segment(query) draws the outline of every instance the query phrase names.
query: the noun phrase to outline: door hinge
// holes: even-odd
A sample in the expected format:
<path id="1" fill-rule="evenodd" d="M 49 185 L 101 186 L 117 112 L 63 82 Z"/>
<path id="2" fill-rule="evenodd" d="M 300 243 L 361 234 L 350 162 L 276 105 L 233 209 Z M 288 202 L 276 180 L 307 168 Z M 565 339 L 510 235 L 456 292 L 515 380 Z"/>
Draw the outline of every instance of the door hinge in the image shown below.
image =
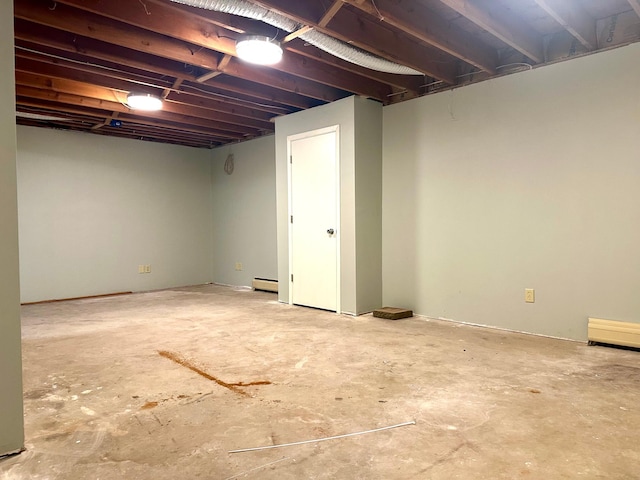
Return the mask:
<path id="1" fill-rule="evenodd" d="M 293 158 L 291 154 L 290 156 L 290 162 L 292 165 L 292 158 Z"/>
<path id="2" fill-rule="evenodd" d="M 293 223 L 293 215 L 291 215 L 290 218 L 290 223 Z"/>
<path id="3" fill-rule="evenodd" d="M 291 274 L 291 282 L 293 282 L 293 274 Z"/>

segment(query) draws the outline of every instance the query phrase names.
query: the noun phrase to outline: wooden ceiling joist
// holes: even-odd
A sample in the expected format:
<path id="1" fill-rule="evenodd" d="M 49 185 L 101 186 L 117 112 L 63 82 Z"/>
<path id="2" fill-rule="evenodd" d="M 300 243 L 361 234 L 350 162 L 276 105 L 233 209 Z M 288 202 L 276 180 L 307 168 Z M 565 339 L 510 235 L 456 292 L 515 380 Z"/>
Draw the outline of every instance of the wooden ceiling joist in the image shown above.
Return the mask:
<path id="1" fill-rule="evenodd" d="M 313 29 L 313 27 L 309 26 L 303 26 L 303 27 L 285 36 L 280 43 L 285 44 L 303 35 Z"/>
<path id="2" fill-rule="evenodd" d="M 320 49 L 305 43 L 304 41 L 298 39 L 293 41 L 286 45 L 286 49 L 297 53 L 303 56 L 315 59 L 325 64 L 337 66 L 343 70 L 354 72 L 361 76 L 386 83 L 392 87 L 411 92 L 417 95 L 420 91 L 420 87 L 424 82 L 422 76 L 410 75 L 401 75 L 376 71 L 341 59 Z"/>
<path id="3" fill-rule="evenodd" d="M 46 4 L 37 0 L 15 0 L 14 13 L 17 18 L 95 39 L 195 66 L 208 70 L 215 70 L 219 63 L 217 54 L 210 49 L 173 38 L 166 35 L 126 25 L 124 23 L 64 5 L 59 5 L 56 9 L 57 14 L 52 16 Z M 332 101 L 346 96 L 344 91 L 323 85 L 319 82 L 308 80 L 269 69 L 260 69 L 261 83 L 302 95 L 326 101 Z M 254 81 L 258 70 L 234 59 L 223 71 L 227 74 Z M 220 49 L 224 43 L 218 40 L 204 43 L 215 43 Z M 135 10 L 123 7 L 123 16 Z M 196 36 L 207 39 L 201 32 L 194 32 Z M 224 46 L 225 53 L 229 53 L 231 46 Z M 112 6 L 112 1 L 101 3 L 106 6 Z M 177 23 L 171 21 L 168 28 Z M 189 26 L 189 32 L 193 32 L 193 28 Z M 87 2 L 87 7 L 92 6 Z"/>
<path id="4" fill-rule="evenodd" d="M 343 0 L 334 0 L 334 2 L 323 15 L 318 22 L 318 27 L 326 27 L 338 12 L 343 5 Z"/>
<path id="5" fill-rule="evenodd" d="M 229 63 L 233 57 L 227 54 L 223 56 L 223 57 L 218 64 L 216 71 L 209 72 L 196 78 L 197 83 L 202 83 L 215 77 L 223 73 L 224 70 Z"/>
<path id="6" fill-rule="evenodd" d="M 569 2 L 565 0 L 535 0 L 536 4 L 540 7 L 578 40 L 589 51 L 597 49 L 596 20 L 590 17 L 579 4 Z"/>
<path id="7" fill-rule="evenodd" d="M 42 89 L 37 86 L 17 84 L 16 89 L 17 95 L 40 100 L 47 100 L 80 107 L 87 107 L 107 112 L 116 111 L 131 114 L 132 110 L 118 100 L 113 96 L 109 99 L 87 96 L 87 92 L 80 90 L 75 94 Z M 164 109 L 158 112 L 146 112 L 147 117 L 163 119 L 180 123 L 189 123 L 209 128 L 213 131 L 229 132 L 242 135 L 246 134 L 259 135 L 262 129 L 239 126 L 233 123 L 229 118 L 218 115 L 206 115 L 205 111 L 201 116 L 194 116 L 183 113 L 178 109 Z M 272 124 L 270 130 L 274 129 Z"/>
<path id="8" fill-rule="evenodd" d="M 497 9 L 493 13 L 478 6 L 467 0 L 438 0 L 484 30 L 488 32 L 506 44 L 529 58 L 536 63 L 540 63 L 544 61 L 542 38 L 533 28 L 516 16 L 508 17 Z"/>
<path id="9" fill-rule="evenodd" d="M 185 78 L 179 77 L 174 82 L 171 88 L 167 88 L 163 91 L 162 96 L 163 99 L 166 99 L 172 91 L 175 91 L 179 89 Z"/>
<path id="10" fill-rule="evenodd" d="M 153 4 L 151 15 L 147 15 L 143 9 L 131 8 L 130 0 L 111 0 L 107 3 L 100 0 L 58 0 L 63 4 L 81 9 L 91 13 L 99 12 L 114 20 L 211 50 L 235 57 L 235 33 L 206 21 L 202 16 L 167 8 L 164 4 L 158 3 Z M 381 100 L 391 91 L 388 86 L 366 78 L 362 78 L 350 72 L 342 72 L 338 75 L 322 64 L 296 55 L 286 55 L 279 63 L 269 68 L 337 88 L 355 92 L 361 95 Z M 215 70 L 226 71 L 219 67 Z"/>
<path id="11" fill-rule="evenodd" d="M 418 39 L 436 48 L 489 73 L 495 73 L 498 58 L 495 50 L 476 41 L 469 33 L 454 25 L 444 23 L 423 5 L 412 0 L 378 0 L 374 3 L 370 0 L 343 0 L 346 2 L 373 16 L 379 16 L 382 21 L 411 34 Z"/>
<path id="12" fill-rule="evenodd" d="M 206 122 L 178 116 L 164 113 L 155 114 L 151 117 L 143 117 L 120 113 L 119 118 L 124 122 L 145 125 L 152 125 L 170 131 L 176 130 L 184 132 L 191 132 L 208 136 L 222 142 L 235 141 L 246 138 L 252 133 L 229 132 L 216 129 L 214 125 L 208 126 Z M 93 111 L 96 116 L 103 115 L 102 110 L 86 106 L 86 102 L 82 103 L 72 96 L 65 96 L 65 101 L 61 103 L 51 99 L 34 97 L 28 89 L 20 88 L 20 93 L 17 98 L 22 106 L 41 109 L 45 111 L 61 111 L 76 114 L 86 114 Z"/>
<path id="13" fill-rule="evenodd" d="M 293 2 L 289 0 L 260 0 L 260 4 L 283 14 L 301 24 L 313 26 L 320 31 L 345 42 L 356 46 L 388 60 L 410 67 L 422 73 L 439 79 L 451 84 L 455 83 L 456 68 L 455 63 L 451 62 L 434 49 L 420 45 L 401 32 L 394 30 L 390 30 L 380 23 L 378 19 L 368 18 L 346 7 L 341 8 L 326 27 L 320 27 L 317 22 L 325 13 L 321 2 Z"/>
<path id="14" fill-rule="evenodd" d="M 65 61 L 56 56 L 41 55 L 32 51 L 26 52 L 17 47 L 15 60 L 16 70 L 56 76 L 60 78 L 68 78 L 88 82 L 96 81 L 96 76 L 116 79 L 121 82 L 117 84 L 124 90 L 134 88 L 126 83 L 125 75 L 129 75 L 132 81 L 132 86 L 138 80 L 144 85 L 154 86 L 158 88 L 164 88 L 162 97 L 167 98 L 171 92 L 179 88 L 190 96 L 201 97 L 207 99 L 219 99 L 227 105 L 236 105 L 277 115 L 280 115 L 296 111 L 287 106 L 281 105 L 261 103 L 261 99 L 245 96 L 239 91 L 235 92 L 233 97 L 223 90 L 207 85 L 192 85 L 183 78 L 178 78 L 168 87 L 170 81 L 162 78 L 142 77 L 127 71 L 115 69 L 100 69 L 85 62 Z M 110 83 L 106 80 L 102 80 L 101 84 L 114 87 L 117 83 Z"/>
<path id="15" fill-rule="evenodd" d="M 187 133 L 191 132 L 196 134 L 207 135 L 221 141 L 236 140 L 245 138 L 246 133 L 236 133 L 223 131 L 210 127 L 198 126 L 193 123 L 183 123 L 179 122 L 177 117 L 170 115 L 160 115 L 160 119 L 153 118 L 141 117 L 135 115 L 118 112 L 118 118 L 124 122 L 142 125 L 149 125 L 164 129 L 173 131 L 175 130 Z M 97 117 L 103 116 L 103 111 L 83 106 L 68 104 L 57 104 L 51 101 L 22 96 L 18 97 L 19 105 L 46 112 L 63 112 L 67 114 L 80 115 L 87 115 Z"/>
<path id="16" fill-rule="evenodd" d="M 418 94 L 422 80 L 413 76 L 389 74 L 370 69 L 342 60 L 315 47 L 301 40 L 297 40 L 294 38 L 314 29 L 310 26 L 305 26 L 285 37 L 281 42 L 286 50 L 304 57 L 310 58 L 339 69 L 335 71 L 338 76 L 341 70 L 349 71 L 378 82 L 382 82 Z M 273 27 L 250 19 L 204 9 L 197 9 L 172 2 L 165 5 L 180 10 L 186 9 L 189 13 L 204 17 L 210 22 L 218 26 L 222 26 L 241 34 L 258 34 L 270 37 L 274 32 Z M 153 0 L 155 4 L 163 0 Z"/>
<path id="17" fill-rule="evenodd" d="M 194 72 L 195 67 L 164 58 L 118 46 L 39 25 L 20 19 L 16 19 L 16 44 L 29 46 L 42 51 L 49 51 L 57 56 L 65 56 L 78 62 L 89 65 L 98 61 L 144 72 L 153 72 L 161 76 L 174 77 L 182 77 L 189 80 L 195 81 L 197 76 Z M 214 82 L 208 81 L 204 83 L 212 86 L 216 85 L 231 97 L 236 95 L 245 96 L 245 100 L 263 103 L 272 102 L 282 105 L 305 109 L 314 106 L 315 102 L 307 97 L 267 86 L 239 79 L 236 85 L 218 86 L 219 79 Z"/>
<path id="18" fill-rule="evenodd" d="M 105 118 L 105 120 L 101 123 L 97 124 L 92 127 L 91 126 L 91 130 L 95 130 L 101 128 L 110 124 L 112 120 L 116 119 L 118 117 L 119 113 L 120 112 L 113 112 L 112 114 Z"/>
<path id="19" fill-rule="evenodd" d="M 44 64 L 40 69 L 32 67 L 28 69 L 23 67 L 23 62 L 16 62 L 16 81 L 26 85 L 37 86 L 67 93 L 73 93 L 81 90 L 91 97 L 112 100 L 114 96 L 118 96 L 118 101 L 125 102 L 127 93 L 136 90 L 136 85 L 125 81 L 88 73 L 71 80 L 68 71 L 64 67 Z M 178 105 L 188 114 L 188 109 L 192 107 L 196 109 L 202 107 L 213 111 L 221 115 L 229 115 L 235 117 L 245 117 L 237 123 L 257 128 L 263 128 L 269 125 L 273 115 L 267 112 L 231 104 L 217 99 L 199 97 L 185 92 L 179 99 L 173 95 L 169 100 Z"/>

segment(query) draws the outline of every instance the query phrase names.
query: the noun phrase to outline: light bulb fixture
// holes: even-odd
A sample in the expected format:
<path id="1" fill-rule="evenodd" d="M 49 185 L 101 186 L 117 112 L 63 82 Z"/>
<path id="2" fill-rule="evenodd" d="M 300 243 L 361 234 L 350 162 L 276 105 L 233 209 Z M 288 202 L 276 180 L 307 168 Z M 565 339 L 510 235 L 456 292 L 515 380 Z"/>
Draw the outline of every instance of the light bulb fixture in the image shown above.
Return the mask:
<path id="1" fill-rule="evenodd" d="M 151 111 L 156 111 L 162 109 L 162 100 L 157 96 L 152 94 L 134 93 L 130 93 L 127 97 L 127 104 L 130 108 L 138 110 Z"/>
<path id="2" fill-rule="evenodd" d="M 279 62 L 282 58 L 283 51 L 279 42 L 268 37 L 255 35 L 242 38 L 236 42 L 236 52 L 239 58 L 250 63 L 261 65 L 271 65 Z"/>

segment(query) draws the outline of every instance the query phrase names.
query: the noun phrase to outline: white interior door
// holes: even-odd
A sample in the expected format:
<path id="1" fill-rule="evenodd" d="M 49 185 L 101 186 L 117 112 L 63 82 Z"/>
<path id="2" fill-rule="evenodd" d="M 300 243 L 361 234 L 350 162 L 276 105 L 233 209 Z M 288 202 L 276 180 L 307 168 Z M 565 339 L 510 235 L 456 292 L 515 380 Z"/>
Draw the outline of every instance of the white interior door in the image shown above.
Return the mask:
<path id="1" fill-rule="evenodd" d="M 338 260 L 339 256 L 338 231 L 338 176 L 337 127 L 327 130 L 311 132 L 306 136 L 297 136 L 289 141 L 290 163 L 290 243 L 291 299 L 292 303 L 335 311 L 339 310 L 339 301 Z"/>

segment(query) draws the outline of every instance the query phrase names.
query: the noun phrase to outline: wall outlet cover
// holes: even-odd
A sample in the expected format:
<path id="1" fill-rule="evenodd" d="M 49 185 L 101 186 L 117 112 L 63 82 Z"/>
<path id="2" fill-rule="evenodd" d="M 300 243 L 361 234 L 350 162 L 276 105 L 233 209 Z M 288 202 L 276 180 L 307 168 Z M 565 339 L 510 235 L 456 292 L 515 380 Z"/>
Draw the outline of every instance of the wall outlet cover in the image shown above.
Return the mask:
<path id="1" fill-rule="evenodd" d="M 535 303 L 535 291 L 534 289 L 526 288 L 525 291 L 525 302 L 528 303 Z"/>

